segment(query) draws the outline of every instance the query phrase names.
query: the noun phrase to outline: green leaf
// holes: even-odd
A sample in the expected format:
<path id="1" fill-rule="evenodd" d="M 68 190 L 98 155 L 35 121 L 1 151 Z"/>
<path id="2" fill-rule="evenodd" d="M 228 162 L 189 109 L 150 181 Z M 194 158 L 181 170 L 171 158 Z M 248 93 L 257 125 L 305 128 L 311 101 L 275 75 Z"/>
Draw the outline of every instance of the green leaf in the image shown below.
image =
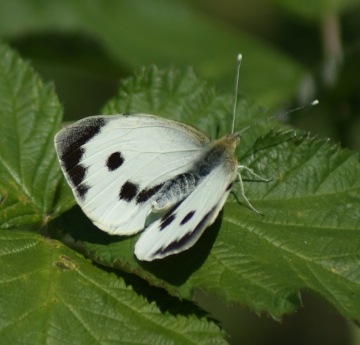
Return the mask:
<path id="1" fill-rule="evenodd" d="M 0 330 L 2 342 L 9 344 L 21 344 L 26 338 L 26 344 L 122 344 L 126 343 L 141 344 L 147 343 L 156 344 L 172 343 L 181 344 L 225 344 L 223 334 L 215 324 L 204 319 L 198 319 L 194 316 L 173 316 L 167 313 L 161 313 L 154 304 L 149 304 L 144 298 L 139 296 L 119 278 L 112 274 L 103 272 L 92 265 L 80 255 L 56 241 L 44 238 L 30 233 L 3 231 L 0 234 L 0 309 L 1 313 Z"/>
<path id="2" fill-rule="evenodd" d="M 24 62 L 4 44 L 0 44 L 0 149 L 0 228 L 9 228 L 41 222 L 45 222 L 53 213 L 61 211 L 64 200 L 59 203 L 60 209 L 54 208 L 54 199 L 64 197 L 62 192 L 64 185 L 55 154 L 53 144 L 53 138 L 61 123 L 61 107 L 51 85 L 44 85 L 28 64 Z"/>
<path id="3" fill-rule="evenodd" d="M 360 228 L 360 168 L 358 157 L 353 153 L 335 146 L 328 141 L 312 139 L 306 135 L 293 132 L 269 132 L 271 127 L 279 128 L 277 121 L 268 121 L 245 132 L 238 151 L 239 160 L 262 176 L 272 178 L 272 182 L 251 181 L 251 176 L 243 173 L 246 194 L 254 207 L 264 213 L 263 217 L 252 212 L 241 197 L 238 186 L 233 187 L 233 193 L 215 224 L 209 228 L 195 246 L 186 252 L 162 260 L 146 263 L 136 261 L 133 254 L 133 247 L 137 238 L 103 236 L 91 226 L 83 225 L 88 234 L 74 232 L 74 237 L 89 241 L 85 244 L 93 260 L 138 274 L 152 284 L 164 287 L 171 293 L 190 299 L 198 289 L 215 294 L 228 302 L 248 305 L 256 312 L 266 311 L 278 320 L 283 314 L 296 310 L 301 304 L 300 291 L 305 289 L 323 297 L 349 319 L 360 320 L 359 279 L 359 254 L 358 239 Z M 125 81 L 121 85 L 118 96 L 105 107 L 105 113 L 147 112 L 169 117 L 194 125 L 212 136 L 223 135 L 230 126 L 231 95 L 218 94 L 215 90 L 195 78 L 191 71 L 179 72 L 172 70 L 163 71 L 153 68 L 141 72 L 138 76 Z M 237 121 L 237 128 L 242 128 L 250 122 L 264 116 L 258 108 L 241 101 Z M 68 215 L 67 224 L 77 215 L 79 224 L 84 221 L 76 209 Z M 101 236 L 102 240 L 88 240 L 93 235 Z"/>
<path id="4" fill-rule="evenodd" d="M 350 10 L 351 8 L 356 6 L 357 2 L 356 0 L 307 0 L 303 1 L 289 0 L 271 0 L 276 3 L 285 9 L 289 10 L 297 15 L 297 16 L 305 18 L 317 19 L 318 20 L 323 18 L 325 14 L 332 13 L 338 13 L 343 12 L 346 10 Z"/>
<path id="5" fill-rule="evenodd" d="M 87 1 L 55 0 L 50 3 L 43 0 L 35 1 L 15 0 L 10 2 L 0 2 L 0 32 L 3 37 L 14 37 L 31 32 L 55 31 L 68 32 L 81 32 L 99 40 L 99 44 L 106 49 L 111 61 L 120 63 L 131 71 L 153 63 L 163 67 L 176 64 L 177 68 L 192 65 L 198 73 L 226 86 L 233 85 L 235 72 L 235 57 L 239 52 L 243 54 L 244 60 L 241 75 L 240 92 L 272 107 L 282 105 L 297 94 L 299 83 L 306 73 L 305 68 L 282 52 L 256 38 L 206 16 L 201 12 L 179 0 L 154 0 L 150 2 L 146 0 L 128 1 L 109 0 L 105 2 L 100 0 Z M 21 20 L 12 21 L 13 13 L 21 14 Z"/>
<path id="6" fill-rule="evenodd" d="M 207 230 L 195 246 L 186 252 L 156 262 L 142 263 L 135 260 L 132 249 L 138 236 L 127 238 L 108 235 L 92 226 L 76 207 L 62 214 L 74 202 L 69 200 L 69 191 L 60 175 L 52 146 L 53 136 L 60 121 L 60 108 L 50 86 L 44 86 L 30 68 L 5 46 L 1 44 L 0 97 L 2 113 L 1 132 L 1 227 L 29 226 L 38 231 L 37 222 L 71 233 L 75 239 L 83 241 L 91 257 L 99 263 L 134 273 L 151 283 L 183 298 L 191 299 L 199 289 L 215 294 L 226 302 L 247 305 L 257 312 L 266 311 L 276 318 L 299 307 L 301 290 L 306 289 L 326 299 L 346 318 L 359 321 L 359 255 L 358 242 L 360 206 L 360 170 L 357 156 L 326 141 L 316 140 L 292 131 L 278 132 L 281 125 L 275 121 L 268 121 L 245 132 L 237 152 L 240 161 L 262 176 L 273 178 L 270 183 L 251 181 L 251 177 L 243 174 L 246 194 L 255 207 L 264 213 L 263 218 L 249 210 L 241 197 L 237 185 L 214 225 Z M 159 343 L 178 336 L 181 343 L 221 342 L 222 333 L 212 323 L 189 316 L 174 317 L 139 299 L 115 277 L 106 273 L 59 243 L 30 233 L 13 231 L 0 232 L 0 252 L 2 285 L 0 294 L 3 319 L 0 323 L 2 338 L 11 343 L 18 339 L 34 339 L 33 344 L 48 338 L 63 343 L 70 339 L 80 343 L 121 342 L 129 335 L 151 332 Z M 231 121 L 232 95 L 221 93 L 195 77 L 192 71 L 160 70 L 154 68 L 142 70 L 138 75 L 123 82 L 116 97 L 104 108 L 107 113 L 138 111 L 153 113 L 184 121 L 199 128 L 214 138 L 228 133 Z M 241 99 L 239 104 L 236 128 L 240 129 L 265 115 L 262 109 Z M 124 334 L 119 329 L 119 322 L 126 322 Z M 54 216 L 60 216 L 49 225 L 48 220 Z M 122 300 L 116 292 L 120 288 Z"/>

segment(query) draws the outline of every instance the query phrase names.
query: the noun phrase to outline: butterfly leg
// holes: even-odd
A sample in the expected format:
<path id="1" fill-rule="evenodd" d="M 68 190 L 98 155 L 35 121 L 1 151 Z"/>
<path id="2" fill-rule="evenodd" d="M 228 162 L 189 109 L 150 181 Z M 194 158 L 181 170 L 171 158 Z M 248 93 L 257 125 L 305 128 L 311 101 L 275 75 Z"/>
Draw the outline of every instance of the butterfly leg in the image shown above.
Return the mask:
<path id="1" fill-rule="evenodd" d="M 254 212 L 258 214 L 262 215 L 264 214 L 260 212 L 254 208 L 246 196 L 244 190 L 241 174 L 238 171 L 237 175 L 238 177 L 241 190 L 241 194 L 244 199 L 248 205 Z M 242 165 L 240 165 L 239 164 L 238 169 L 245 170 L 247 170 L 250 174 L 263 181 L 269 182 L 272 179 L 266 179 L 258 175 L 252 170 L 246 166 Z"/>
<path id="2" fill-rule="evenodd" d="M 243 170 L 245 170 L 249 172 L 250 174 L 263 181 L 268 182 L 272 181 L 272 179 L 267 179 L 257 174 L 251 169 L 249 167 L 242 165 L 240 165 L 239 164 L 238 169 Z"/>

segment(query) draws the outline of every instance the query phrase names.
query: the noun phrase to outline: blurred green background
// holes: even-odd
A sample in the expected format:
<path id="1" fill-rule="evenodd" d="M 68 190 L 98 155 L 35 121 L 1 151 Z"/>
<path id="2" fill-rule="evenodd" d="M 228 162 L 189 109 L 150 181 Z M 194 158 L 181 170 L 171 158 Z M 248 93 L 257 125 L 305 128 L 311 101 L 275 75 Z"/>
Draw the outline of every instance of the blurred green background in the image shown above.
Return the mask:
<path id="1" fill-rule="evenodd" d="M 222 89 L 232 92 L 234 86 L 236 57 L 239 52 L 243 54 L 239 90 L 240 94 L 268 108 L 271 115 L 306 103 L 316 98 L 321 104 L 308 111 L 291 116 L 289 120 L 295 126 L 320 137 L 328 137 L 345 147 L 360 151 L 360 0 L 257 0 L 251 1 L 237 0 L 139 0 L 135 1 L 107 0 L 0 0 L 0 37 L 27 58 L 44 80 L 54 82 L 60 100 L 64 106 L 65 120 L 71 120 L 100 113 L 103 104 L 116 93 L 119 79 L 132 75 L 143 66 L 155 64 L 161 67 L 172 66 L 179 67 L 192 66 L 197 74 Z M 231 335 L 229 341 L 234 344 L 360 344 L 360 337 L 357 328 L 343 319 L 319 297 L 304 294 L 304 308 L 294 315 L 286 316 L 280 324 L 265 316 L 258 316 L 238 306 L 223 306 L 217 299 L 198 293 L 198 302 L 216 318 Z"/>

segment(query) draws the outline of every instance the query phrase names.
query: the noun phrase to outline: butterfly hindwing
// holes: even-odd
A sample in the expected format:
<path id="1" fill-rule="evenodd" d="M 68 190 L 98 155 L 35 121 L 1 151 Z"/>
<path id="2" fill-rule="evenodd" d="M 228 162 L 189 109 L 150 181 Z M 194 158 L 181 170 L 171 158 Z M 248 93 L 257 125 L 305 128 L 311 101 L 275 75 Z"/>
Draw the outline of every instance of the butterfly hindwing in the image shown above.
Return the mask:
<path id="1" fill-rule="evenodd" d="M 141 235 L 135 246 L 135 254 L 138 259 L 148 261 L 165 257 L 169 255 L 181 252 L 191 247 L 198 239 L 207 227 L 213 223 L 224 204 L 231 189 L 232 182 L 236 176 L 235 171 L 225 163 L 214 168 L 201 182 L 193 192 L 165 215 L 148 226 Z"/>
<path id="2" fill-rule="evenodd" d="M 138 232 L 144 228 L 145 221 L 151 210 L 151 199 L 168 180 L 181 173 L 188 171 L 203 149 L 210 142 L 209 138 L 194 128 L 178 122 L 154 116 L 142 114 L 136 115 L 96 116 L 87 118 L 79 121 L 73 125 L 62 130 L 55 136 L 55 144 L 61 166 L 67 180 L 78 203 L 89 218 L 101 229 L 112 234 L 126 235 Z"/>

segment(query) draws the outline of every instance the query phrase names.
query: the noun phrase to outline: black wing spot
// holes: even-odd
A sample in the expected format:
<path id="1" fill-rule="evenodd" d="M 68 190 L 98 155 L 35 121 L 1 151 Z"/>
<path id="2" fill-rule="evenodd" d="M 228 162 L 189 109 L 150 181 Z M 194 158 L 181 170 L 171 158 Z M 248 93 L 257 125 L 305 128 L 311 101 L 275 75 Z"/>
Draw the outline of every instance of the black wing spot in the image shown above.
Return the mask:
<path id="1" fill-rule="evenodd" d="M 93 138 L 100 133 L 101 129 L 106 123 L 106 119 L 102 118 L 89 118 L 79 122 L 79 124 L 69 128 L 60 137 L 60 151 L 61 159 L 66 156 L 77 150 L 77 149 L 85 144 Z"/>
<path id="2" fill-rule="evenodd" d="M 109 171 L 113 171 L 117 169 L 123 164 L 125 159 L 124 158 L 121 153 L 122 152 L 114 152 L 107 158 L 106 165 Z"/>
<path id="3" fill-rule="evenodd" d="M 86 184 L 79 184 L 76 188 L 76 194 L 83 200 L 85 199 L 87 191 L 90 189 L 90 188 L 91 187 Z"/>
<path id="4" fill-rule="evenodd" d="M 170 224 L 175 218 L 175 214 L 174 214 L 176 210 L 181 204 L 185 199 L 184 199 L 177 204 L 161 218 L 160 222 L 160 231 L 162 230 Z"/>
<path id="5" fill-rule="evenodd" d="M 226 192 L 230 190 L 232 188 L 233 184 L 233 182 L 232 182 L 227 186 L 226 191 Z"/>
<path id="6" fill-rule="evenodd" d="M 215 212 L 217 205 L 215 205 L 202 219 L 194 229 L 193 231 L 187 233 L 187 234 L 177 241 L 174 241 L 164 248 L 164 247 L 161 248 L 153 254 L 153 256 L 162 255 L 176 251 L 181 251 L 195 236 L 196 240 L 201 234 L 204 229 L 204 225 L 213 214 Z"/>
<path id="7" fill-rule="evenodd" d="M 175 214 L 171 214 L 171 215 L 167 217 L 167 218 L 163 220 L 163 218 L 160 224 L 160 231 L 164 229 L 168 226 L 174 221 L 176 217 L 175 218 Z"/>
<path id="8" fill-rule="evenodd" d="M 123 200 L 127 202 L 131 202 L 134 198 L 136 195 L 138 191 L 138 185 L 130 181 L 128 181 L 124 183 L 124 184 L 121 188 L 119 195 L 120 200 Z"/>
<path id="9" fill-rule="evenodd" d="M 87 168 L 80 164 L 67 171 L 69 177 L 73 185 L 73 186 L 77 186 L 81 184 L 83 181 L 84 180 Z"/>
<path id="10" fill-rule="evenodd" d="M 85 152 L 84 148 L 80 147 L 79 147 L 74 150 L 75 151 L 70 151 L 67 155 L 63 156 L 62 157 L 61 159 L 63 163 L 66 172 L 70 170 L 79 164 L 81 160 L 83 155 Z"/>
<path id="11" fill-rule="evenodd" d="M 188 213 L 182 220 L 180 224 L 180 225 L 184 225 L 185 224 L 194 216 L 195 212 L 196 211 L 192 211 Z"/>
<path id="12" fill-rule="evenodd" d="M 198 224 L 190 235 L 194 235 L 195 234 L 199 231 L 201 231 L 204 225 L 213 214 L 215 211 L 217 207 L 217 205 L 215 205 L 202 219 Z"/>
<path id="13" fill-rule="evenodd" d="M 137 204 L 146 202 L 148 200 L 157 193 L 164 184 L 165 183 L 160 183 L 162 184 L 159 184 L 147 189 L 143 189 L 137 196 L 136 201 Z"/>

